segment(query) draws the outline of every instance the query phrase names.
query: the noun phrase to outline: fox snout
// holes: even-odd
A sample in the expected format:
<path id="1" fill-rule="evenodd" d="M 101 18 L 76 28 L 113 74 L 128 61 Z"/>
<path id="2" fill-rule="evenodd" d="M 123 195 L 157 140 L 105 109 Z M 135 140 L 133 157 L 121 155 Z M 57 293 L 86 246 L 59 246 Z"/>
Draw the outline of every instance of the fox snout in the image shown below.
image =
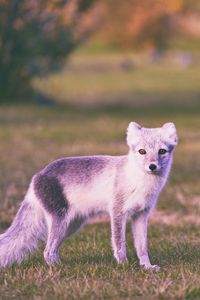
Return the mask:
<path id="1" fill-rule="evenodd" d="M 149 168 L 151 171 L 155 171 L 157 168 L 158 167 L 154 164 L 150 164 L 149 167 Z"/>
<path id="2" fill-rule="evenodd" d="M 146 170 L 147 171 L 151 173 L 159 172 L 161 169 L 161 168 L 157 163 L 153 162 L 152 163 L 148 163 L 145 168 Z"/>

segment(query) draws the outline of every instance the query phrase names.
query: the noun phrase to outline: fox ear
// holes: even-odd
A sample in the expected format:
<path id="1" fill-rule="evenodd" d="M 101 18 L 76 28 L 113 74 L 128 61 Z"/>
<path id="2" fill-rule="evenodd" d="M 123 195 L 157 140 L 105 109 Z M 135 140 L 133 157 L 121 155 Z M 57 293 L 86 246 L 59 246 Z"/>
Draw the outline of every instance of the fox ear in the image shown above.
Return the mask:
<path id="1" fill-rule="evenodd" d="M 174 124 L 175 123 L 169 122 L 167 123 L 165 123 L 162 127 L 163 131 L 164 129 L 165 135 L 165 136 L 173 146 L 176 146 L 178 142 L 178 137 L 176 132 L 176 128 Z"/>
<path id="2" fill-rule="evenodd" d="M 138 123 L 134 122 L 130 122 L 132 123 L 129 123 L 129 125 L 127 129 L 127 143 L 129 146 L 130 148 L 132 145 L 136 145 L 139 139 L 139 131 L 141 130 L 142 126 L 141 127 Z"/>

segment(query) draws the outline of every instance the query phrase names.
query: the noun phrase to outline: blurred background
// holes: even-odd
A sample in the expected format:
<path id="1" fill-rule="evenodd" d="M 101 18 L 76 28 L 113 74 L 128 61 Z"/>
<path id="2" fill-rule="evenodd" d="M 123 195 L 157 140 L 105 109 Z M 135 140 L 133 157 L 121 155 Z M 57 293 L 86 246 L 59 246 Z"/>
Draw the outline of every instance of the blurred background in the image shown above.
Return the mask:
<path id="1" fill-rule="evenodd" d="M 193 97 L 198 96 L 198 75 L 200 32 L 200 6 L 199 1 L 191 0 L 129 0 L 125 1 L 103 0 L 42 0 L 20 1 L 0 1 L 0 98 L 2 103 L 33 102 L 40 104 L 64 104 L 96 106 L 115 104 L 137 106 L 147 102 L 160 102 L 167 99 L 171 103 L 178 98 L 180 102 L 186 104 L 192 93 Z"/>
<path id="2" fill-rule="evenodd" d="M 151 220 L 158 222 L 174 223 L 181 222 L 198 222 L 197 216 L 200 210 L 199 183 L 200 157 L 200 13 L 200 2 L 193 0 L 129 0 L 125 1 L 115 0 L 28 0 L 0 0 L 0 168 L 0 199 L 1 203 L 0 224 L 3 229 L 10 223 L 25 192 L 32 175 L 52 160 L 62 156 L 102 154 L 117 155 L 127 153 L 128 149 L 125 143 L 125 133 L 129 122 L 133 120 L 145 126 L 161 126 L 164 122 L 173 121 L 177 126 L 180 142 L 175 154 L 175 161 L 170 183 L 162 195 L 157 212 Z"/>

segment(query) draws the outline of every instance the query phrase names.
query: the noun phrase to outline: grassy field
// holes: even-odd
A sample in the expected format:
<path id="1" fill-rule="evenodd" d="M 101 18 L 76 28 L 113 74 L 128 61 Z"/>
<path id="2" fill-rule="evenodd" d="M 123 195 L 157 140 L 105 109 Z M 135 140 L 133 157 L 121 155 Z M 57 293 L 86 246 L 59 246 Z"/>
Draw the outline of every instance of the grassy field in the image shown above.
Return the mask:
<path id="1" fill-rule="evenodd" d="M 147 56 L 117 53 L 97 54 L 93 56 L 83 52 L 78 52 L 72 57 L 67 69 L 41 80 L 35 80 L 34 84 L 40 92 L 46 93 L 54 101 L 45 106 L 32 104 L 0 107 L 0 205 L 0 226 L 1 232 L 9 226 L 25 193 L 32 175 L 38 170 L 56 158 L 70 155 L 115 154 L 124 154 L 128 151 L 125 141 L 125 134 L 128 123 L 134 120 L 146 126 L 159 126 L 168 120 L 176 123 L 180 141 L 175 153 L 173 169 L 169 182 L 160 197 L 156 212 L 152 216 L 149 228 L 149 249 L 152 262 L 161 265 L 160 273 L 151 273 L 140 270 L 132 244 L 129 225 L 127 232 L 127 244 L 129 263 L 118 267 L 113 258 L 110 243 L 110 229 L 108 223 L 90 224 L 70 240 L 63 243 L 61 248 L 62 266 L 49 268 L 45 265 L 42 255 L 43 246 L 26 262 L 19 266 L 1 270 L 0 275 L 0 299 L 151 299 L 180 299 L 195 300 L 200 299 L 200 190 L 199 186 L 200 162 L 200 70 L 199 56 L 195 56 L 195 63 L 185 69 L 173 62 L 176 53 L 168 55 L 163 61 L 157 64 L 149 63 Z"/>

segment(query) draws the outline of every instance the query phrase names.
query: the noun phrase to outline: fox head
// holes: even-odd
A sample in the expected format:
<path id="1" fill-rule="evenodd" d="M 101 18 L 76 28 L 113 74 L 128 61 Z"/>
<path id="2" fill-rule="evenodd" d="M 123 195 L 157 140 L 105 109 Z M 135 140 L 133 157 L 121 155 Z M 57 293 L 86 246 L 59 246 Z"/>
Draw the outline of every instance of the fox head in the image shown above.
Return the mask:
<path id="1" fill-rule="evenodd" d="M 127 143 L 130 149 L 130 154 L 134 154 L 135 161 L 138 166 L 145 171 L 152 174 L 161 174 L 170 168 L 172 160 L 172 154 L 175 147 L 177 145 L 178 139 L 176 132 L 176 126 L 172 123 L 165 123 L 162 127 L 158 128 L 145 128 L 141 126 L 135 122 L 131 122 L 128 127 L 127 132 Z"/>

